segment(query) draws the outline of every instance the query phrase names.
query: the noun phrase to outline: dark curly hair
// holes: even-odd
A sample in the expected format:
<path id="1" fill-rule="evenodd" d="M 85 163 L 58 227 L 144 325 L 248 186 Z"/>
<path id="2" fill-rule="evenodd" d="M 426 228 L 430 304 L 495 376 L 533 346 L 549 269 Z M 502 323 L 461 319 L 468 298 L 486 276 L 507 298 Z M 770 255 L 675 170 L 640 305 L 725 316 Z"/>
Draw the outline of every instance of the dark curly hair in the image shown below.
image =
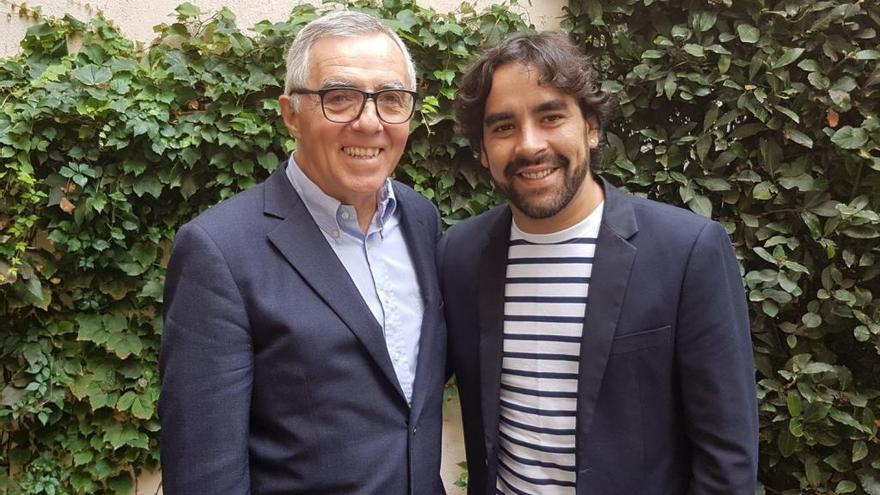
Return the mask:
<path id="1" fill-rule="evenodd" d="M 614 104 L 611 96 L 598 88 L 595 73 L 588 58 L 565 36 L 553 33 L 532 34 L 515 34 L 482 52 L 464 74 L 454 104 L 456 123 L 456 132 L 466 138 L 475 152 L 481 150 L 485 104 L 490 91 L 495 70 L 504 64 L 515 63 L 534 66 L 541 75 L 540 83 L 557 89 L 572 96 L 577 100 L 584 118 L 593 117 L 598 121 L 600 136 Z"/>

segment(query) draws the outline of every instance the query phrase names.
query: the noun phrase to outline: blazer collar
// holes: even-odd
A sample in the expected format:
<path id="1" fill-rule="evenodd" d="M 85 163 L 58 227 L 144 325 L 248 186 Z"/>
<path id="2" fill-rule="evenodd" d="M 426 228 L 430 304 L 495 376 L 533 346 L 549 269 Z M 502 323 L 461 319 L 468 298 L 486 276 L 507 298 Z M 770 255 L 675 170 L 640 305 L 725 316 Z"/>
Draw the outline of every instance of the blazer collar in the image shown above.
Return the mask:
<path id="1" fill-rule="evenodd" d="M 600 182 L 605 194 L 605 205 L 603 213 L 603 220 L 602 224 L 613 232 L 614 234 L 622 239 L 628 239 L 638 232 L 638 226 L 631 202 L 633 198 L 619 190 L 602 177 Z"/>
<path id="2" fill-rule="evenodd" d="M 427 394 L 438 393 L 430 387 L 435 380 L 431 373 L 442 373 L 443 368 L 432 364 L 444 358 L 445 333 L 441 331 L 444 327 L 440 318 L 440 298 L 435 256 L 435 249 L 439 233 L 437 224 L 431 225 L 427 222 L 425 216 L 417 213 L 415 201 L 421 201 L 421 198 L 412 197 L 415 193 L 393 180 L 392 185 L 400 213 L 401 226 L 419 283 L 424 307 L 419 343 L 419 350 L 414 381 L 410 415 L 414 419 L 418 418 L 428 398 Z"/>
<path id="3" fill-rule="evenodd" d="M 581 341 L 578 389 L 578 411 L 576 423 L 576 458 L 578 493 L 586 489 L 581 486 L 582 478 L 580 474 L 590 469 L 585 450 L 603 379 L 622 308 L 637 249 L 629 240 L 639 231 L 632 205 L 632 199 L 603 180 L 602 185 L 605 192 L 605 210 L 597 241 L 592 270 L 588 302 L 586 308 L 583 334 Z"/>
<path id="4" fill-rule="evenodd" d="M 505 281 L 510 231 L 512 219 L 511 211 L 506 204 L 486 213 L 490 216 L 486 232 L 487 236 L 481 256 L 478 283 L 479 302 L 478 307 L 481 390 L 481 409 L 483 416 L 483 430 L 489 470 L 487 479 L 494 480 L 497 455 L 496 449 L 499 423 L 500 379 L 503 355 L 503 325 Z"/>

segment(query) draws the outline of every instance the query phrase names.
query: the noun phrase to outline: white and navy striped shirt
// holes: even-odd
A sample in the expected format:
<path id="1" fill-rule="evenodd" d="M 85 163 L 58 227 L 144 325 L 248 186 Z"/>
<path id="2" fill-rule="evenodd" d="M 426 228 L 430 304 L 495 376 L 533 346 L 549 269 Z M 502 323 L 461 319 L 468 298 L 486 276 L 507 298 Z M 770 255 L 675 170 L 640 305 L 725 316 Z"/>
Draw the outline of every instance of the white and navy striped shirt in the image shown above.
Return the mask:
<path id="1" fill-rule="evenodd" d="M 577 411 L 577 394 L 580 348 L 593 259 L 603 208 L 603 202 L 581 223 L 559 232 L 541 235 L 526 234 L 512 224 L 506 276 L 502 372 L 501 377 L 498 473 L 496 494 L 574 494 L 576 478 L 575 434 Z"/>

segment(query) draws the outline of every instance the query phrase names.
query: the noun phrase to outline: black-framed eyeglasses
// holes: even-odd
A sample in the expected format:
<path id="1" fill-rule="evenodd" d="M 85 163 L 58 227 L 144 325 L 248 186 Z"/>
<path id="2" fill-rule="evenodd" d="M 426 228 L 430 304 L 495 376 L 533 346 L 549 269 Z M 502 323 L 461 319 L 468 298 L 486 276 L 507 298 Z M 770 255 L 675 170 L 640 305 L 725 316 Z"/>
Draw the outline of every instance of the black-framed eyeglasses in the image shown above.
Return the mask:
<path id="1" fill-rule="evenodd" d="M 372 99 L 375 104 L 378 118 L 388 124 L 400 124 L 406 122 L 412 118 L 414 112 L 417 94 L 416 92 L 402 89 L 385 89 L 374 92 L 367 92 L 352 88 L 333 88 L 317 90 L 313 90 L 302 88 L 294 88 L 289 93 L 303 95 L 316 95 L 320 97 L 323 114 L 330 121 L 336 123 L 348 123 L 357 120 L 362 113 L 368 99 Z"/>

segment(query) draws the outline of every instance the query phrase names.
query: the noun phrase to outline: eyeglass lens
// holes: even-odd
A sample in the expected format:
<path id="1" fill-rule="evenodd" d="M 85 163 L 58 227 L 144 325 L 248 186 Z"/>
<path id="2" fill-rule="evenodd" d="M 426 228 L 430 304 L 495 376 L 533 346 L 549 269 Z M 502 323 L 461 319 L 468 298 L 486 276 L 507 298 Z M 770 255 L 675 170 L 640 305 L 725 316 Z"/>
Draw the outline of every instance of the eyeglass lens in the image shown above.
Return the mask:
<path id="1" fill-rule="evenodd" d="M 325 92 L 322 101 L 323 107 L 326 117 L 332 121 L 343 123 L 354 121 L 359 117 L 365 104 L 366 95 L 359 91 L 348 89 L 335 89 Z M 404 91 L 390 90 L 384 90 L 376 93 L 374 97 L 377 112 L 380 119 L 388 123 L 402 123 L 407 121 L 413 112 L 414 100 L 411 94 Z"/>

